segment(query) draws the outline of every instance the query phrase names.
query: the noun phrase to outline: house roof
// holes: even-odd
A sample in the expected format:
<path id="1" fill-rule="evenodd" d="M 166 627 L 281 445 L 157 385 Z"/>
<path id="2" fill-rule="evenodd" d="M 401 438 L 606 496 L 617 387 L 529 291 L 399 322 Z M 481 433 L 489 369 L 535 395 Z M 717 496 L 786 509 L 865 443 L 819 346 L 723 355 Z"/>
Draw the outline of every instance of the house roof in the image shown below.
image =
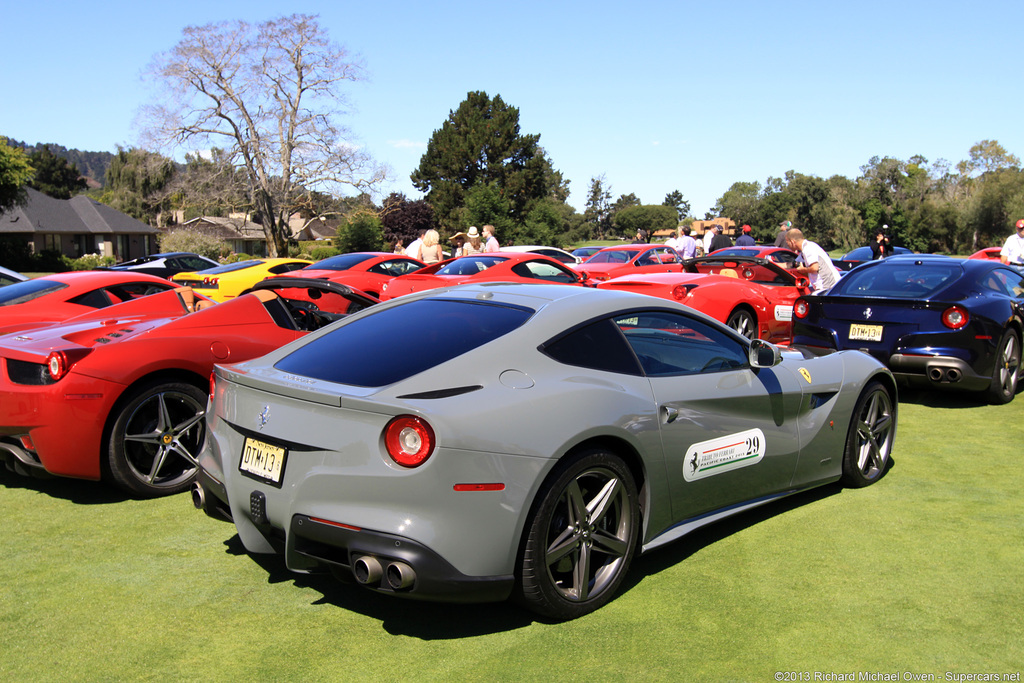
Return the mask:
<path id="1" fill-rule="evenodd" d="M 234 218 L 203 216 L 185 222 L 179 227 L 190 228 L 223 240 L 265 240 L 265 234 L 261 224 Z"/>
<path id="2" fill-rule="evenodd" d="M 0 218 L 0 233 L 60 233 L 85 234 L 158 234 L 158 229 L 83 195 L 78 195 L 68 200 L 55 199 L 34 189 L 25 187 L 26 202 L 7 211 Z"/>

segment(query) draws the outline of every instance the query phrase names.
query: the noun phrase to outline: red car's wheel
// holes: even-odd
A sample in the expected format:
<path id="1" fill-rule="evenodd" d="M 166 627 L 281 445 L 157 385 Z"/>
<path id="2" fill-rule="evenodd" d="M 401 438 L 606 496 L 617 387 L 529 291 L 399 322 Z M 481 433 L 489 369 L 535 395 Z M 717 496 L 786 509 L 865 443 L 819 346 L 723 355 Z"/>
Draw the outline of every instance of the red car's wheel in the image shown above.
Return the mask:
<path id="1" fill-rule="evenodd" d="M 188 383 L 176 382 L 157 382 L 140 387 L 115 409 L 117 416 L 112 426 L 107 449 L 109 466 L 116 484 L 130 493 L 146 497 L 172 494 L 188 489 L 196 474 L 198 455 L 205 438 L 205 409 L 207 397 L 204 391 Z"/>
<path id="2" fill-rule="evenodd" d="M 741 308 L 736 308 L 730 315 L 727 320 L 726 324 L 746 338 L 753 339 L 757 337 L 757 326 L 755 318 L 748 310 Z"/>

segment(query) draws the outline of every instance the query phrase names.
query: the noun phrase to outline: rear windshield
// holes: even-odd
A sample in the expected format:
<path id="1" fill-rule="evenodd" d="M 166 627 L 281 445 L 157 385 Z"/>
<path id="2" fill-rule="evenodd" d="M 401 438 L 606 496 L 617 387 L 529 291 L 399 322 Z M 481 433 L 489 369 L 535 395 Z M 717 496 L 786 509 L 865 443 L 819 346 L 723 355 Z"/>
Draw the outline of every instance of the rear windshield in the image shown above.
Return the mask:
<path id="1" fill-rule="evenodd" d="M 246 260 L 214 267 L 201 271 L 204 275 L 208 275 L 221 274 L 241 270 L 259 265 L 264 262 L 260 260 Z"/>
<path id="2" fill-rule="evenodd" d="M 364 387 L 380 387 L 399 381 L 446 362 L 521 327 L 533 313 L 531 309 L 485 302 L 444 299 L 424 299 L 409 302 L 354 321 L 304 345 L 274 365 L 279 371 L 326 381 Z"/>
<path id="3" fill-rule="evenodd" d="M 846 274 L 830 292 L 831 295 L 846 296 L 864 296 L 912 299 L 927 298 L 944 289 L 957 280 L 963 273 L 963 268 L 956 264 L 919 264 L 910 259 L 903 263 L 889 261 L 874 267 L 864 267 L 853 270 Z"/>
<path id="4" fill-rule="evenodd" d="M 360 263 L 373 257 L 373 254 L 356 252 L 330 257 L 305 267 L 311 270 L 336 270 L 340 271 L 347 270 Z"/>
<path id="5" fill-rule="evenodd" d="M 0 288 L 0 306 L 13 305 L 23 303 L 67 287 L 66 283 L 51 280 L 35 279 L 16 283 Z"/>

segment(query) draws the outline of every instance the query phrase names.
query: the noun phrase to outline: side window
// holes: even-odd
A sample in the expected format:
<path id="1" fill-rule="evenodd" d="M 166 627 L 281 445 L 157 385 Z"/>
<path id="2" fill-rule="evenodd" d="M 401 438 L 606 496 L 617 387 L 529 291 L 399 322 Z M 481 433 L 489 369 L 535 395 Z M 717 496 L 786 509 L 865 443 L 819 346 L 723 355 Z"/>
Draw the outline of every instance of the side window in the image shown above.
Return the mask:
<path id="1" fill-rule="evenodd" d="M 632 351 L 615 325 L 609 319 L 604 319 L 570 331 L 545 343 L 540 350 L 551 358 L 563 364 L 622 374 L 641 376 L 642 372 Z"/>
<path id="2" fill-rule="evenodd" d="M 641 311 L 617 317 L 614 321 L 635 353 L 646 375 L 651 376 L 674 376 L 731 370 L 745 367 L 747 363 L 746 346 L 731 336 L 707 324 L 687 316 L 666 311 Z"/>
<path id="3" fill-rule="evenodd" d="M 528 261 L 516 265 L 512 269 L 515 274 L 525 278 L 541 280 L 550 282 L 567 283 L 575 282 L 576 278 L 570 273 L 558 267 L 553 264 L 539 261 Z"/>

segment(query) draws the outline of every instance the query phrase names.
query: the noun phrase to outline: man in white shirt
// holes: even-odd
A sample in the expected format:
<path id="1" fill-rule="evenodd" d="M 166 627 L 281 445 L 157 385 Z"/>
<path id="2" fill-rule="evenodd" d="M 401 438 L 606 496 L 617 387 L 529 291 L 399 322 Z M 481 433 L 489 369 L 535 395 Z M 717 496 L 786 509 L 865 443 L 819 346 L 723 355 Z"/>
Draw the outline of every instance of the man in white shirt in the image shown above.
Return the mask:
<path id="1" fill-rule="evenodd" d="M 1000 259 L 1003 264 L 1016 265 L 1020 265 L 1024 264 L 1024 220 L 1018 220 L 1015 227 L 1016 233 L 1008 237 L 1000 252 Z"/>
<path id="2" fill-rule="evenodd" d="M 788 248 L 801 254 L 804 265 L 794 267 L 790 270 L 796 274 L 806 274 L 812 289 L 815 294 L 829 289 L 839 281 L 840 274 L 828 255 L 820 246 L 804 237 L 803 232 L 795 228 L 790 228 L 786 234 Z"/>

